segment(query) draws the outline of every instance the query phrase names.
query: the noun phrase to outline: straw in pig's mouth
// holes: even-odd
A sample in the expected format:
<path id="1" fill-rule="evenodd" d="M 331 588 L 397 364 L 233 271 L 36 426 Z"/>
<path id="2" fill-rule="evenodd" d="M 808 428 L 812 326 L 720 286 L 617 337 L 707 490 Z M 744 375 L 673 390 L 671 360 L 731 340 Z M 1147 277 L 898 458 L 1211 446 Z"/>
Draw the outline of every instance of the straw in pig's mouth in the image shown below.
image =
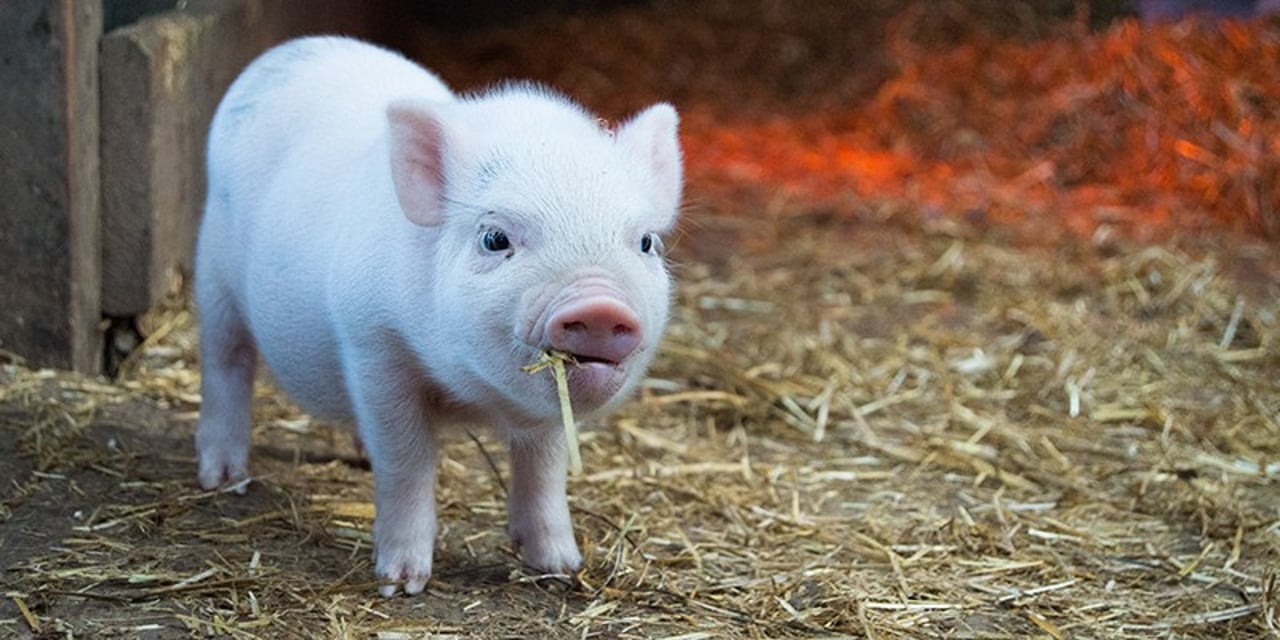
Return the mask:
<path id="1" fill-rule="evenodd" d="M 549 350 L 542 353 L 538 361 L 522 368 L 528 373 L 535 373 L 544 368 L 551 368 L 555 379 L 562 420 L 569 456 L 569 470 L 574 476 L 582 474 L 582 465 L 578 442 L 577 428 L 573 415 L 565 367 L 565 362 L 573 362 L 575 358 L 572 354 Z"/>

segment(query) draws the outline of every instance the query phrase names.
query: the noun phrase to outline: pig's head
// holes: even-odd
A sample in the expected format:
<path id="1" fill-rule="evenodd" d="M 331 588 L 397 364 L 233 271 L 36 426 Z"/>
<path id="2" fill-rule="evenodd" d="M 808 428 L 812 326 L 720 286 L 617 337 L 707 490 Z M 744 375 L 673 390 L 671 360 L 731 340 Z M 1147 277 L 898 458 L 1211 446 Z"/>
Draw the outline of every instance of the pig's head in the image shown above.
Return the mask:
<path id="1" fill-rule="evenodd" d="M 614 130 L 604 129 L 598 120 L 564 98 L 530 85 L 512 85 L 484 95 L 444 104 L 403 101 L 389 107 L 391 170 L 398 200 L 407 220 L 435 234 L 431 254 L 422 256 L 424 269 L 431 269 L 432 346 L 424 364 L 448 379 L 447 389 L 455 398 L 542 420 L 559 414 L 552 376 L 521 371 L 549 348 L 571 353 L 578 362 L 567 366 L 571 399 L 576 410 L 587 413 L 613 405 L 640 381 L 652 358 L 667 321 L 671 291 L 661 236 L 674 227 L 683 184 L 676 111 L 666 103 L 651 106 Z"/>

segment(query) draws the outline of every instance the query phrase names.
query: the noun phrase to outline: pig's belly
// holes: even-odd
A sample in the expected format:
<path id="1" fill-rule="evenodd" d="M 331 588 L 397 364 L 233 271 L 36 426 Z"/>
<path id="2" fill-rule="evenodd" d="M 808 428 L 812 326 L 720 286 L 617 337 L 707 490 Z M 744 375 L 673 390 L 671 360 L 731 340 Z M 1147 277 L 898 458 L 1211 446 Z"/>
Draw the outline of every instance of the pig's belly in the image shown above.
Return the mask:
<path id="1" fill-rule="evenodd" d="M 335 421 L 350 421 L 351 411 L 342 368 L 337 356 L 337 344 L 333 341 L 298 335 L 292 338 L 276 339 L 282 336 L 259 338 L 259 350 L 277 386 L 306 412 L 318 418 Z M 303 345 L 291 343 L 290 339 L 311 344 Z"/>
<path id="2" fill-rule="evenodd" d="M 297 286 L 289 287 L 281 279 L 263 286 L 247 288 L 248 322 L 259 352 L 277 385 L 295 402 L 315 417 L 337 421 L 349 419 L 351 413 L 338 344 L 327 310 L 314 302 L 320 300 L 320 295 L 309 296 Z"/>

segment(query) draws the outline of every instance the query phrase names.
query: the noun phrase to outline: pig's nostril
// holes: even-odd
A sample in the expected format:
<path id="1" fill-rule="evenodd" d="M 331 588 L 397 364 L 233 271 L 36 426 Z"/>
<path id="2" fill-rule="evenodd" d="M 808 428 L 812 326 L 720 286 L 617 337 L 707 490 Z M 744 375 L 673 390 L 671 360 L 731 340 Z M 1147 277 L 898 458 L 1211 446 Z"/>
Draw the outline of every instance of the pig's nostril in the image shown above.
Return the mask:
<path id="1" fill-rule="evenodd" d="M 580 321 L 570 321 L 563 324 L 563 330 L 567 333 L 586 333 L 591 330 L 587 323 Z M 612 330 L 613 336 L 625 336 L 634 333 L 635 329 L 631 324 L 618 323 L 613 326 Z"/>
<path id="2" fill-rule="evenodd" d="M 579 321 L 568 322 L 563 325 L 563 330 L 567 333 L 587 333 L 591 331 L 586 323 Z M 632 325 L 618 323 L 612 329 L 612 334 L 619 337 L 626 336 L 636 331 Z"/>

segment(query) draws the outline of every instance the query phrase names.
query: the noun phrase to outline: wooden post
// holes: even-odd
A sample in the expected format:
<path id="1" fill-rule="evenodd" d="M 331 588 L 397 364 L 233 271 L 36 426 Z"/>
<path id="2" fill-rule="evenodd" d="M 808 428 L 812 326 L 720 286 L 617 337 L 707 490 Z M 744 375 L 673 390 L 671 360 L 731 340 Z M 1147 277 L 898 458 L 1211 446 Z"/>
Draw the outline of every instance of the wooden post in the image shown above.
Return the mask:
<path id="1" fill-rule="evenodd" d="M 97 372 L 101 361 L 100 308 L 99 139 L 98 48 L 102 27 L 102 0 L 0 0 L 0 319 L 0 349 L 23 356 L 29 366 L 69 368 L 85 372 Z"/>

